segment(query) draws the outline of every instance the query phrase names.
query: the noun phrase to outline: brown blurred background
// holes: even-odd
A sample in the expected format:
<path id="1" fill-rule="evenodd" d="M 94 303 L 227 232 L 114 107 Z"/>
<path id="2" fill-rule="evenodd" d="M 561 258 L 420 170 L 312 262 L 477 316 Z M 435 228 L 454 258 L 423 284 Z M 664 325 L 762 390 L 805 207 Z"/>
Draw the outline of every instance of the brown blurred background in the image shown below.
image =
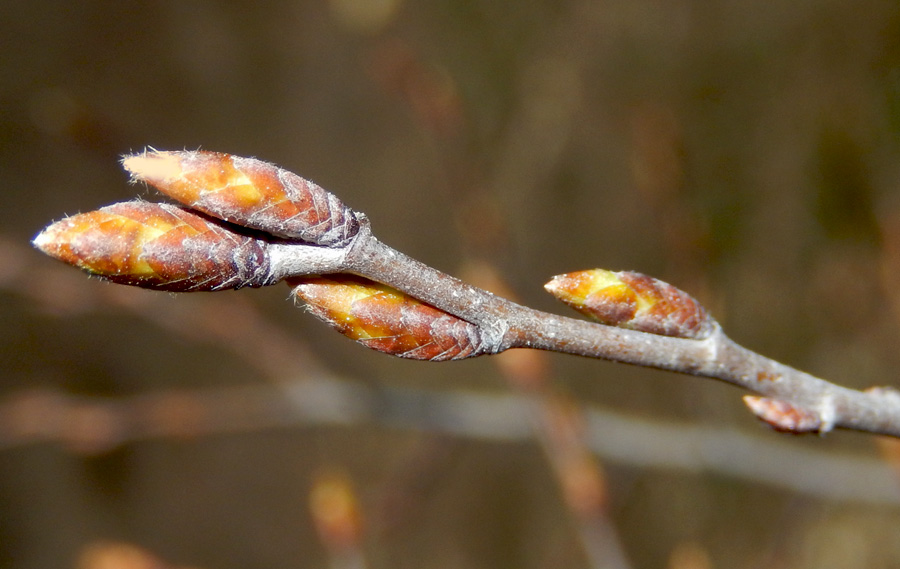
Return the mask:
<path id="1" fill-rule="evenodd" d="M 847 386 L 900 385 L 900 190 L 900 3 L 874 0 L 773 3 L 690 1 L 299 0 L 292 2 L 41 2 L 5 0 L 0 11 L 0 566 L 20 569 L 174 567 L 221 569 L 336 567 L 396 568 L 709 567 L 900 567 L 900 479 L 896 449 L 870 436 L 840 432 L 824 437 L 788 438 L 767 431 L 742 407 L 739 390 L 710 381 L 562 356 L 429 364 L 393 359 L 354 345 L 291 305 L 286 288 L 177 296 L 112 286 L 86 277 L 27 248 L 36 231 L 61 216 L 154 192 L 127 184 L 118 156 L 145 148 L 202 148 L 260 157 L 315 180 L 370 217 L 380 239 L 442 270 L 509 292 L 533 307 L 566 313 L 541 287 L 553 274 L 592 267 L 639 270 L 675 284 L 700 298 L 738 343 Z M 567 460 L 569 438 L 598 449 L 596 464 Z"/>

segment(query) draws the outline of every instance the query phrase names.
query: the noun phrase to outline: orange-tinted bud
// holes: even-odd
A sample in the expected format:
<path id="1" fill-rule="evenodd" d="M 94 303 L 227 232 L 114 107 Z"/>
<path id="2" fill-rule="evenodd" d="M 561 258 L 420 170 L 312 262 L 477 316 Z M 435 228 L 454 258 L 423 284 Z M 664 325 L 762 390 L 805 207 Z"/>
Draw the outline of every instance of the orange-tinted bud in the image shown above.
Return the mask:
<path id="1" fill-rule="evenodd" d="M 275 165 L 260 160 L 207 151 L 183 151 L 173 152 L 153 150 L 125 157 L 122 163 L 135 180 L 145 181 L 172 198 L 192 208 L 224 220 L 279 236 L 330 247 L 341 247 L 347 244 L 359 230 L 357 215 L 335 196 L 317 185 Z"/>
<path id="2" fill-rule="evenodd" d="M 236 232 L 224 224 L 173 205 L 133 201 L 114 204 L 98 210 L 72 216 L 50 225 L 34 239 L 34 245 L 46 254 L 117 283 L 171 291 L 195 291 L 264 286 L 275 282 L 270 266 L 266 241 Z"/>
<path id="3" fill-rule="evenodd" d="M 707 338 L 715 328 L 714 321 L 697 301 L 686 293 L 667 283 L 636 272 L 613 272 L 601 269 L 593 269 L 556 276 L 544 286 L 546 290 L 573 308 L 606 324 L 662 335 L 694 339 Z"/>
<path id="4" fill-rule="evenodd" d="M 433 361 L 441 361 L 476 356 L 486 352 L 479 328 L 473 324 L 423 303 L 399 291 L 363 278 L 336 275 L 330 278 L 317 278 L 301 280 L 294 290 L 296 296 L 305 301 L 313 314 L 346 336 L 378 351 L 404 358 Z"/>

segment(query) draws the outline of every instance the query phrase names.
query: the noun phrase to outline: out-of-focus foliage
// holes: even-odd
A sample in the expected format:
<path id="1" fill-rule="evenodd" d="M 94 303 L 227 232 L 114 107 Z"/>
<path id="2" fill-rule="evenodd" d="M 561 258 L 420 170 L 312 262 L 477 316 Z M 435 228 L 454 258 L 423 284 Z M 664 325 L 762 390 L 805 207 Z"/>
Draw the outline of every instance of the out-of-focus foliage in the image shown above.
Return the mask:
<path id="1" fill-rule="evenodd" d="M 900 4 L 878 0 L 777 3 L 625 0 L 544 2 L 349 0 L 242 3 L 184 2 L 13 2 L 0 5 L 0 215 L 4 238 L 25 244 L 51 220 L 133 197 L 117 159 L 146 147 L 220 150 L 270 160 L 320 184 L 369 217 L 383 241 L 448 272 L 475 261 L 494 265 L 530 306 L 558 310 L 540 287 L 550 276 L 588 267 L 639 271 L 672 283 L 699 299 L 736 340 L 767 355 L 852 387 L 896 385 L 900 304 Z M 415 432 L 333 426 L 245 433 L 237 424 L 232 435 L 163 437 L 109 449 L 33 444 L 0 450 L 0 568 L 73 567 L 90 543 L 129 542 L 179 567 L 321 567 L 327 554 L 308 509 L 308 494 L 331 464 L 354 481 L 365 525 L 362 548 L 371 567 L 587 567 L 553 475 L 537 446 L 435 439 Z M 320 373 L 309 360 L 272 361 L 262 342 L 224 349 L 237 325 L 264 329 L 259 313 L 305 341 L 328 370 L 372 384 L 506 390 L 490 360 L 430 366 L 381 356 L 330 333 L 285 301 L 286 290 L 238 291 L 231 309 L 202 313 L 193 296 L 137 291 L 195 309 L 213 334 L 189 336 L 93 303 L 63 281 L 39 278 L 48 260 L 0 255 L 0 398 L 37 386 L 113 398 L 178 388 L 231 386 L 270 380 L 281 371 Z M 811 500 L 718 474 L 690 474 L 607 464 L 608 510 L 634 567 L 890 567 L 900 565 L 900 513 L 895 506 L 878 507 Z M 598 403 L 641 414 L 760 432 L 733 389 L 696 379 L 563 357 L 552 359 L 554 374 L 577 401 Z M 798 447 L 876 455 L 871 440 L 846 433 L 793 441 Z M 208 419 L 203 410 L 184 403 L 165 407 L 164 420 L 189 426 Z M 67 419 L 91 441 L 117 425 L 94 415 Z M 14 275 L 24 265 L 35 268 L 26 291 Z M 260 312 L 242 309 L 248 294 Z"/>

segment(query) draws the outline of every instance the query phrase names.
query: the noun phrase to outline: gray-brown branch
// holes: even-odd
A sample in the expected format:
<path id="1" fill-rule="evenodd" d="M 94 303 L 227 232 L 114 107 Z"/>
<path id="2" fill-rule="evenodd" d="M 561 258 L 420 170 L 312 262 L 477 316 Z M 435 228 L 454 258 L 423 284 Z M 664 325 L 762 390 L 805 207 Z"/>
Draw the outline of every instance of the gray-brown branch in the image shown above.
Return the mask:
<path id="1" fill-rule="evenodd" d="M 351 243 L 339 251 L 329 250 L 323 259 L 321 248 L 285 245 L 279 253 L 283 267 L 279 272 L 296 276 L 329 273 L 351 273 L 385 284 L 476 325 L 481 329 L 489 354 L 513 348 L 542 349 L 648 367 L 725 381 L 766 397 L 764 401 L 748 400 L 748 405 L 760 416 L 777 427 L 796 432 L 826 432 L 836 427 L 900 437 L 900 393 L 888 388 L 860 391 L 842 387 L 772 360 L 740 346 L 727 337 L 718 325 L 710 337 L 700 340 L 678 338 L 637 331 L 554 315 L 523 306 L 471 285 L 420 262 L 382 243 L 372 235 L 369 224 L 362 215 L 362 229 Z M 774 404 L 777 412 L 776 419 L 767 419 L 763 412 Z M 769 406 L 761 411 L 755 405 Z"/>

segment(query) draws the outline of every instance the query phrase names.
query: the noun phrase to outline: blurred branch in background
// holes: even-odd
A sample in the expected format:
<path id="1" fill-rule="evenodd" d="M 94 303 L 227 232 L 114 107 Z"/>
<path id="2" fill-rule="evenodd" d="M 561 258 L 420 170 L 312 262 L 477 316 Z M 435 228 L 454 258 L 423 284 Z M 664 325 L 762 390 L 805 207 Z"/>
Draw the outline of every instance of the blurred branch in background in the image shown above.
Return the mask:
<path id="1" fill-rule="evenodd" d="M 581 91 L 577 76 L 556 53 L 545 53 L 539 69 L 526 68 L 504 142 L 498 146 L 514 155 L 497 157 L 496 180 L 480 171 L 478 156 L 460 156 L 449 149 L 466 147 L 462 138 L 473 133 L 473 126 L 464 108 L 455 79 L 445 70 L 427 62 L 416 47 L 396 38 L 375 48 L 369 69 L 375 81 L 406 105 L 414 121 L 438 149 L 444 175 L 451 182 L 443 186 L 457 224 L 462 249 L 467 253 L 462 272 L 465 279 L 500 296 L 515 300 L 517 295 L 494 268 L 502 257 L 511 255 L 508 218 L 517 213 L 499 205 L 514 186 L 519 198 L 508 203 L 525 203 L 528 194 L 545 180 L 561 157 Z M 515 396 L 528 403 L 522 414 L 531 422 L 533 437 L 540 443 L 558 483 L 563 500 L 572 519 L 590 567 L 624 569 L 630 567 L 609 514 L 608 489 L 601 465 L 591 455 L 585 441 L 583 408 L 555 390 L 547 354 L 525 349 L 500 355 L 493 360 Z M 579 42 L 565 41 L 577 19 L 576 12 L 555 25 L 549 45 L 564 46 L 569 54 L 578 50 Z M 532 145 L 523 147 L 517 142 L 530 139 Z M 514 165 L 514 174 L 502 171 Z"/>
<path id="2" fill-rule="evenodd" d="M 76 396 L 52 389 L 33 389 L 9 395 L 0 402 L 0 447 L 4 450 L 33 444 L 60 443 L 76 453 L 103 453 L 121 445 L 159 438 L 186 440 L 221 434 L 254 432 L 273 429 L 295 429 L 321 425 L 415 430 L 476 440 L 521 443 L 533 441 L 534 435 L 531 419 L 534 402 L 521 396 L 452 391 L 385 388 L 375 390 L 353 381 L 317 378 L 277 387 L 265 384 L 221 388 L 173 390 L 117 399 Z M 766 485 L 825 500 L 900 505 L 897 473 L 885 462 L 870 456 L 809 450 L 773 437 L 753 436 L 734 430 L 647 419 L 590 406 L 585 410 L 587 446 L 600 457 L 624 466 L 713 474 Z"/>
<path id="3" fill-rule="evenodd" d="M 533 350 L 517 350 L 497 355 L 493 360 L 515 396 L 526 404 L 521 411 L 531 422 L 534 439 L 540 444 L 556 478 L 565 504 L 576 526 L 583 550 L 591 567 L 622 569 L 630 567 L 610 516 L 609 489 L 601 464 L 593 457 L 587 443 L 585 427 L 587 420 L 584 407 L 561 393 L 555 386 L 547 354 Z M 466 271 L 471 282 L 505 298 L 515 299 L 513 292 L 487 262 L 473 259 L 469 264 Z"/>

